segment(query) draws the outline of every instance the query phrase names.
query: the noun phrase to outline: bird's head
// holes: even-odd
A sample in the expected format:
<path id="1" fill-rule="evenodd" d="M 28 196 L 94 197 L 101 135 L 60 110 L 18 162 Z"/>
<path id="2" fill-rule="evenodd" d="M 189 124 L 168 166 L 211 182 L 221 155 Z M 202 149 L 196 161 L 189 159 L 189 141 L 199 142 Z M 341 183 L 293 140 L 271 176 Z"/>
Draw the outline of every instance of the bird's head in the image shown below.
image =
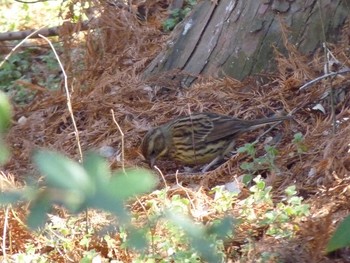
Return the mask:
<path id="1" fill-rule="evenodd" d="M 147 132 L 142 142 L 141 147 L 141 151 L 144 157 L 150 166 L 151 167 L 153 167 L 157 159 L 159 159 L 159 158 L 167 155 L 169 150 L 165 135 L 163 130 L 160 126 L 159 128 L 154 128 Z"/>

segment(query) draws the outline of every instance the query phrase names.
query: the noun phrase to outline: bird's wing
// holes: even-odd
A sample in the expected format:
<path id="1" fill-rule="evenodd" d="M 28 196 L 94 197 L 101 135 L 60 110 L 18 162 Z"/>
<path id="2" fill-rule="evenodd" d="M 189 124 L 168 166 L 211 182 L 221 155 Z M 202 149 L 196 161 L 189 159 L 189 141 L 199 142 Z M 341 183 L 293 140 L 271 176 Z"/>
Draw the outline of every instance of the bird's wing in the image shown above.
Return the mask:
<path id="1" fill-rule="evenodd" d="M 212 119 L 213 127 L 210 133 L 208 133 L 206 138 L 205 141 L 207 142 L 211 142 L 225 138 L 230 136 L 233 137 L 238 133 L 245 130 L 246 129 L 250 126 L 249 123 L 245 122 L 244 120 L 238 119 L 232 117 L 224 116 L 220 115 L 220 116 L 213 118 Z"/>
<path id="2" fill-rule="evenodd" d="M 210 118 L 207 118 L 206 114 L 197 114 L 190 116 L 190 118 L 183 118 L 176 120 L 175 128 L 172 132 L 173 139 L 182 140 L 183 143 L 193 144 L 197 145 L 199 143 L 203 143 L 214 128 L 213 123 Z"/>
<path id="3" fill-rule="evenodd" d="M 285 120 L 290 119 L 290 116 L 285 116 L 269 118 L 265 118 L 252 120 L 245 120 L 227 116 L 223 115 L 218 115 L 216 116 L 211 116 L 210 120 L 211 119 L 213 124 L 213 128 L 210 133 L 207 134 L 206 142 L 211 142 L 222 139 L 226 137 L 232 136 L 233 139 L 236 134 L 243 132 L 249 131 L 263 126 L 267 124 Z"/>

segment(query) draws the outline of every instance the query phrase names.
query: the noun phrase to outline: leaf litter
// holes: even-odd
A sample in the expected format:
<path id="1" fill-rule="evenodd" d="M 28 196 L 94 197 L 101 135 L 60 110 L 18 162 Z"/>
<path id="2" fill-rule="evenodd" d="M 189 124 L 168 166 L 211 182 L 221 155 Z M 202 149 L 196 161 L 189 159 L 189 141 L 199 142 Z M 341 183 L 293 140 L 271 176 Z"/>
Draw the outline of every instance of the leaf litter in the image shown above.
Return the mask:
<path id="1" fill-rule="evenodd" d="M 125 135 L 125 167 L 146 167 L 138 148 L 145 133 L 149 128 L 166 122 L 175 117 L 203 111 L 209 111 L 249 119 L 268 117 L 281 112 L 288 113 L 293 112 L 293 120 L 280 124 L 264 137 L 279 138 L 276 145 L 278 152 L 274 164 L 278 169 L 274 171 L 264 170 L 260 172 L 271 186 L 274 199 L 279 200 L 285 187 L 295 184 L 299 193 L 311 207 L 311 215 L 300 223 L 296 236 L 290 240 L 277 240 L 264 234 L 264 229 L 251 225 L 243 224 L 237 228 L 235 237 L 225 245 L 227 254 L 237 249 L 251 238 L 255 239 L 254 247 L 249 252 L 249 258 L 252 262 L 263 251 L 276 251 L 291 262 L 333 262 L 333 259 L 323 254 L 326 243 L 338 222 L 347 215 L 349 208 L 349 149 L 350 135 L 349 74 L 332 78 L 332 85 L 335 95 L 335 105 L 336 133 L 333 132 L 329 94 L 330 80 L 323 80 L 304 90 L 298 90 L 301 85 L 323 74 L 324 64 L 322 49 L 312 57 L 302 55 L 291 45 L 287 43 L 288 57 L 275 51 L 278 71 L 273 75 L 263 74 L 240 81 L 228 77 L 218 78 L 203 76 L 190 88 L 183 87 L 171 77 L 187 73 L 176 71 L 160 74 L 146 80 L 141 75 L 143 70 L 166 44 L 169 38 L 160 29 L 160 18 L 166 19 L 166 11 L 155 3 L 160 1 L 145 1 L 148 5 L 148 22 L 139 20 L 134 13 L 124 9 L 109 9 L 102 5 L 97 28 L 84 33 L 79 39 L 71 39 L 69 33 L 60 36 L 63 40 L 65 50 L 62 59 L 69 76 L 73 111 L 78 127 L 83 151 L 98 150 L 107 146 L 121 152 L 121 135 L 112 120 L 110 110 L 113 109 L 118 123 Z M 45 148 L 61 152 L 74 159 L 79 158 L 72 124 L 66 103 L 66 96 L 62 90 L 41 92 L 28 106 L 15 108 L 14 123 L 6 139 L 12 152 L 12 158 L 5 167 L 1 182 L 13 177 L 13 188 L 21 187 L 24 177 L 35 173 L 31 163 L 31 155 L 36 149 Z M 159 166 L 169 186 L 168 197 L 177 194 L 209 207 L 214 197 L 207 191 L 214 186 L 232 182 L 245 173 L 239 165 L 251 157 L 244 154 L 238 154 L 231 157 L 216 169 L 198 177 L 182 171 L 180 166 L 168 161 L 160 162 Z M 12 254 L 24 250 L 24 242 L 33 238 L 33 234 L 24 229 L 20 223 L 27 212 L 25 208 L 15 209 L 8 218 L 12 240 Z M 98 236 L 94 236 L 89 248 L 94 248 L 106 257 L 118 257 L 125 262 L 131 262 L 133 255 L 118 247 L 111 250 Z M 350 67 L 349 40 L 349 26 L 343 30 L 343 41 L 329 47 L 336 58 L 346 66 Z M 147 212 L 140 204 L 152 200 L 161 203 L 152 193 L 142 197 L 131 206 L 133 211 L 146 220 Z M 247 142 L 252 142 L 264 131 L 260 129 L 240 136 L 237 142 L 237 148 Z M 303 136 L 303 143 L 308 151 L 298 155 L 293 138 L 299 131 Z M 199 221 L 206 222 L 220 216 L 209 210 Z M 120 158 L 111 158 L 109 163 L 113 169 L 121 168 Z M 265 154 L 263 138 L 256 146 L 258 156 Z M 55 252 L 50 258 L 64 262 L 65 256 Z M 177 187 L 174 174 L 180 169 L 177 179 L 182 182 L 182 187 Z M 81 250 L 66 256 L 78 260 Z M 233 203 L 232 216 L 239 217 L 239 211 Z M 248 191 L 244 189 L 236 199 L 244 198 Z M 56 211 L 64 218 L 68 217 L 60 207 Z M 312 107 L 321 104 L 326 114 Z M 24 123 L 16 123 L 23 116 L 27 117 Z M 41 243 L 42 251 L 51 250 Z M 115 240 L 120 245 L 120 238 L 116 233 Z M 265 208 L 256 206 L 262 213 Z M 191 207 L 192 214 L 196 214 L 196 210 Z M 157 232 L 166 231 L 160 228 Z M 4 218 L 3 210 L 0 215 Z"/>

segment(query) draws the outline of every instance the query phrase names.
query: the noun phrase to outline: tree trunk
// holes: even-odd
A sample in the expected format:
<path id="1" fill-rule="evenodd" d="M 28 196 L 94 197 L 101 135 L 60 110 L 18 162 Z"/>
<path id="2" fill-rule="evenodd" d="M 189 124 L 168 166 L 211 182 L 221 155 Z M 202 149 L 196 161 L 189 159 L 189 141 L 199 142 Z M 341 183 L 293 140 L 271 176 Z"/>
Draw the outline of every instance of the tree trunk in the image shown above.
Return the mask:
<path id="1" fill-rule="evenodd" d="M 274 60 L 273 47 L 277 48 L 280 52 L 285 53 L 284 38 L 290 43 L 295 45 L 302 54 L 312 54 L 325 41 L 335 41 L 350 12 L 350 0 L 219 0 L 217 4 L 212 3 L 215 1 L 201 0 L 190 15 L 180 24 L 176 27 L 166 49 L 159 54 L 148 66 L 144 73 L 145 78 L 172 70 L 179 69 L 189 75 L 185 77 L 181 75 L 181 83 L 188 87 L 195 80 L 197 75 L 230 76 L 240 80 L 249 75 L 274 69 L 275 64 Z M 288 29 L 283 31 L 284 24 Z"/>

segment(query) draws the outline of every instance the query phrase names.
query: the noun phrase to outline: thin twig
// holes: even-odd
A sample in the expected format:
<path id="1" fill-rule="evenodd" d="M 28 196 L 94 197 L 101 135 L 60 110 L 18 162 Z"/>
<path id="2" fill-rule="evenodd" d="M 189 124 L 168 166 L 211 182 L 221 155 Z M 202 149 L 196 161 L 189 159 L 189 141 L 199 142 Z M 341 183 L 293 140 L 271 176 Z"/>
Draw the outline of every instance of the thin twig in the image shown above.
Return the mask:
<path id="1" fill-rule="evenodd" d="M 64 76 L 64 85 L 66 93 L 67 101 L 67 105 L 72 121 L 75 132 L 75 135 L 77 143 L 79 154 L 80 155 L 79 162 L 82 163 L 83 161 L 83 154 L 82 152 L 80 140 L 79 133 L 74 116 L 72 107 L 71 98 L 71 97 L 68 86 L 68 79 L 63 66 L 57 53 L 53 45 L 49 39 L 44 36 L 40 34 L 39 35 L 39 36 L 48 42 L 50 46 L 53 51 L 61 69 Z M 86 233 L 88 233 L 88 211 L 87 207 L 85 211 L 86 221 Z"/>
<path id="2" fill-rule="evenodd" d="M 310 81 L 305 84 L 298 89 L 301 90 L 302 90 L 326 78 L 338 75 L 342 75 L 345 74 L 350 73 L 350 68 L 345 68 L 336 72 L 332 72 L 328 74 L 325 74 Z"/>
<path id="3" fill-rule="evenodd" d="M 7 206 L 5 212 L 5 216 L 3 229 L 2 248 L 3 253 L 3 257 L 6 261 L 7 254 L 6 253 L 6 236 L 8 225 L 8 220 L 9 206 Z"/>
<path id="4" fill-rule="evenodd" d="M 332 131 L 333 135 L 336 133 L 336 125 L 335 106 L 335 99 L 333 83 L 333 78 L 331 78 L 329 79 L 330 85 L 330 95 L 331 113 L 332 123 L 333 123 L 332 127 Z M 330 67 L 329 69 L 330 63 L 329 55 L 331 54 L 327 47 L 325 42 L 324 41 L 323 45 L 326 63 L 325 64 L 325 72 L 327 75 L 330 71 Z"/>
<path id="5" fill-rule="evenodd" d="M 67 99 L 67 104 L 69 112 L 71 117 L 75 132 L 75 135 L 79 152 L 80 158 L 79 162 L 82 163 L 83 161 L 83 156 L 80 141 L 79 134 L 74 116 L 71 102 L 71 98 L 70 93 L 68 87 L 68 83 L 67 76 L 65 72 L 64 68 L 56 51 L 49 39 L 44 36 L 40 34 L 39 35 L 40 37 L 46 40 L 49 44 L 54 53 L 57 60 L 59 64 L 61 69 L 64 76 L 64 85 L 66 93 Z"/>
<path id="6" fill-rule="evenodd" d="M 20 225 L 26 228 L 28 227 L 19 217 L 17 214 L 17 213 L 11 206 L 11 211 L 12 215 L 17 221 Z"/>
<path id="7" fill-rule="evenodd" d="M 109 110 L 111 111 L 113 121 L 116 125 L 120 133 L 122 138 L 121 143 L 121 155 L 122 169 L 125 174 L 126 174 L 125 170 L 124 157 L 124 134 L 121 128 L 116 120 L 115 115 L 113 109 Z"/>
<path id="8" fill-rule="evenodd" d="M 160 174 L 164 182 L 166 188 L 168 188 L 168 186 L 164 176 L 160 169 L 155 165 L 154 166 L 154 167 Z"/>
<path id="9" fill-rule="evenodd" d="M 176 170 L 175 174 L 176 184 L 179 186 L 180 185 L 178 177 L 178 170 Z"/>

